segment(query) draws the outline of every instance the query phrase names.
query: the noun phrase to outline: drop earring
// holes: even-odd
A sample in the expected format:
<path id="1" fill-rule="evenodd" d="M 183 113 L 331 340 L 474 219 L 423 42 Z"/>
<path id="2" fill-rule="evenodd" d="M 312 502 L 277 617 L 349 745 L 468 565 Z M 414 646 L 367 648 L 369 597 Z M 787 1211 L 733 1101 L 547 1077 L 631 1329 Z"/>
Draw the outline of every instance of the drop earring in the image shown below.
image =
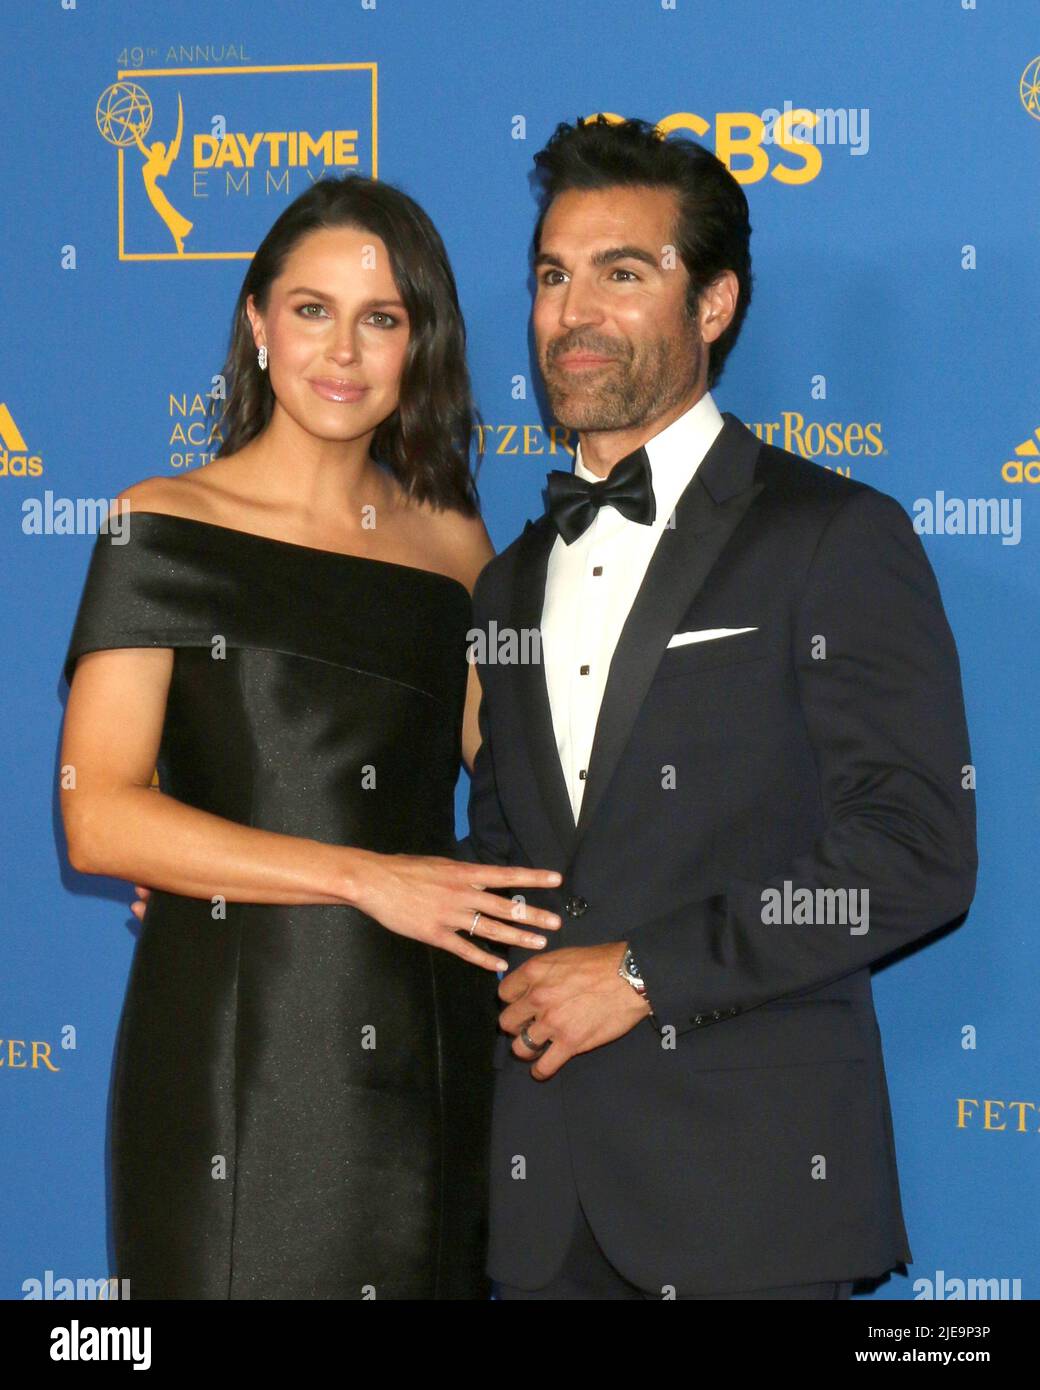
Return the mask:
<path id="1" fill-rule="evenodd" d="M 258 364 L 261 371 L 266 370 L 268 365 L 268 350 L 265 344 L 259 348 L 257 356 Z"/>

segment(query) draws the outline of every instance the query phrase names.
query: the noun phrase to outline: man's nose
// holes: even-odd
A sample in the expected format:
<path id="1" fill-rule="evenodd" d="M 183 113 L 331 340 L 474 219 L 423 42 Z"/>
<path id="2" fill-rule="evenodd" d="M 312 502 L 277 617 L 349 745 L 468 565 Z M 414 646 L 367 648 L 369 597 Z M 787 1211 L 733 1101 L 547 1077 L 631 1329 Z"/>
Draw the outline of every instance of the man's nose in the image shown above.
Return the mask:
<path id="1" fill-rule="evenodd" d="M 602 317 L 602 311 L 598 299 L 592 287 L 582 280 L 572 279 L 567 288 L 561 305 L 560 323 L 570 328 L 585 324 L 599 322 Z"/>

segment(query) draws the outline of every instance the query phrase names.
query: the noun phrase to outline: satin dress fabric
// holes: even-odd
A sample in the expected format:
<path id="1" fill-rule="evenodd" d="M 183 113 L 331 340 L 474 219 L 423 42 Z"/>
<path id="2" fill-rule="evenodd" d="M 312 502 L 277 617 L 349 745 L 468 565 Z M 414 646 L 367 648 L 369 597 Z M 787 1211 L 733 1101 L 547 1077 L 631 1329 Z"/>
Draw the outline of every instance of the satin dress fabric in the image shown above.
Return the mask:
<path id="1" fill-rule="evenodd" d="M 487 1151 L 496 1009 L 495 974 L 387 929 L 352 906 L 225 903 L 153 890 L 135 950 L 116 1043 L 111 1117 L 111 1192 L 116 1273 L 138 1299 L 485 1299 Z M 127 541 L 98 537 L 63 670 L 70 681 L 79 655 L 106 647 L 173 647 L 174 663 L 157 767 L 160 789 L 182 802 L 250 827 L 383 853 L 452 855 L 471 603 L 465 586 L 447 576 L 396 563 L 324 551 L 164 513 L 132 512 Z"/>

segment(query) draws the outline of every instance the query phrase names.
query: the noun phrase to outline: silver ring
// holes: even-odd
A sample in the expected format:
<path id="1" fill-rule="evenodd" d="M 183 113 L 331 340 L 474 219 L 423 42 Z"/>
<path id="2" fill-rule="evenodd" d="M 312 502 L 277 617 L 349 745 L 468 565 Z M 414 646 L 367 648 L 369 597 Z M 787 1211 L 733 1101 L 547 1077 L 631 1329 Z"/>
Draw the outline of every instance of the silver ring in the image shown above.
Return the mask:
<path id="1" fill-rule="evenodd" d="M 530 1036 L 527 1030 L 526 1024 L 521 1028 L 519 1036 L 521 1040 L 528 1049 L 533 1051 L 542 1052 L 553 1041 L 549 1039 L 542 1043 L 535 1042 Z M 536 1020 L 532 1019 L 527 1022 L 532 1022 Z"/>
<path id="2" fill-rule="evenodd" d="M 472 936 L 475 930 L 479 920 L 482 914 L 478 911 L 475 911 L 473 915 L 472 924 L 469 933 Z"/>

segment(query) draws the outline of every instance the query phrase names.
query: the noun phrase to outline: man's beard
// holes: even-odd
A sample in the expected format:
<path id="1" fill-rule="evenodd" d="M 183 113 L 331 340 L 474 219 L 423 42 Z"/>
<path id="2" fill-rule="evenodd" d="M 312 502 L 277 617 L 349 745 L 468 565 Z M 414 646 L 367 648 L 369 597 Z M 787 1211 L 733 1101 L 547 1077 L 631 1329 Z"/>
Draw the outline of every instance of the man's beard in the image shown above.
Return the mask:
<path id="1" fill-rule="evenodd" d="M 615 431 L 636 428 L 659 417 L 685 395 L 699 376 L 704 345 L 661 338 L 642 346 L 635 356 L 616 358 L 617 364 L 579 374 L 566 373 L 551 363 L 542 365 L 543 379 L 555 419 L 563 426 L 584 432 Z M 554 356 L 577 351 L 600 352 L 599 346 L 580 344 L 560 347 Z"/>

